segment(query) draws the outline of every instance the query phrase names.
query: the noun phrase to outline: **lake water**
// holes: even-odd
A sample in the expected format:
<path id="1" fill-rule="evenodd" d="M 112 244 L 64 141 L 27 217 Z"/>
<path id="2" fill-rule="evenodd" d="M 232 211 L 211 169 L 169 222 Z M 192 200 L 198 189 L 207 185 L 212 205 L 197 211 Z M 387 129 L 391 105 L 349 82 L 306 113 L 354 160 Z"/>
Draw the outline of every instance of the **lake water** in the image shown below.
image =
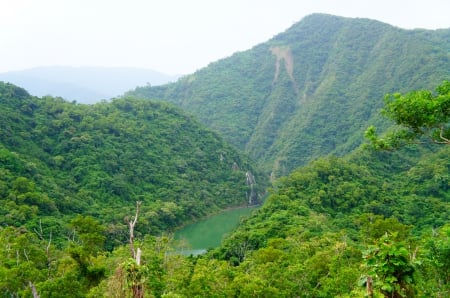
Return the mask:
<path id="1" fill-rule="evenodd" d="M 256 208 L 240 208 L 223 211 L 223 212 L 209 217 L 203 220 L 190 224 L 175 232 L 174 239 L 179 242 L 181 242 L 181 244 L 177 250 L 180 253 L 187 255 L 196 255 L 204 253 L 207 249 L 219 246 L 223 238 L 234 229 L 236 228 L 242 218 L 247 217 Z"/>

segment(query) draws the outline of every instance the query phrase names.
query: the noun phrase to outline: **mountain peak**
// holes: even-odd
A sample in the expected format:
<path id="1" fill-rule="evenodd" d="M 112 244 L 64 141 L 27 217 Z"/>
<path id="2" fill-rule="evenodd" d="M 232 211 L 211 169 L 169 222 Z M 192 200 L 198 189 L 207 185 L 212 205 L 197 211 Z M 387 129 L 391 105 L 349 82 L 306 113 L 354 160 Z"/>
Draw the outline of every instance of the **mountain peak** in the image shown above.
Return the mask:
<path id="1" fill-rule="evenodd" d="M 349 18 L 323 14 L 312 14 L 270 40 L 244 52 L 240 52 L 211 64 L 195 73 L 195 80 L 180 80 L 176 83 L 162 86 L 137 88 L 133 94 L 138 96 L 163 99 L 178 104 L 197 116 L 202 122 L 222 134 L 226 140 L 245 150 L 276 176 L 287 174 L 291 170 L 321 156 L 330 154 L 343 155 L 358 147 L 362 143 L 364 130 L 368 122 L 378 124 L 379 110 L 383 104 L 383 97 L 387 93 L 418 89 L 428 89 L 450 76 L 449 42 L 445 31 L 402 30 L 375 20 Z"/>

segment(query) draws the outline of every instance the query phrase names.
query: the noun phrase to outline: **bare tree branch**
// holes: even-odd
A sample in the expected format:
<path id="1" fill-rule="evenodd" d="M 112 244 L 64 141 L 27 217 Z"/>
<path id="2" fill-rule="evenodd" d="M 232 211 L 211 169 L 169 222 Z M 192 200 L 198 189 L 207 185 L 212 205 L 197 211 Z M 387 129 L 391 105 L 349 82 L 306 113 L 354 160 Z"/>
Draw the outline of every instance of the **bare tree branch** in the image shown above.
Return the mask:
<path id="1" fill-rule="evenodd" d="M 136 251 L 134 247 L 134 228 L 137 222 L 138 217 L 139 213 L 139 209 L 142 202 L 141 201 L 137 201 L 136 204 L 136 213 L 134 219 L 129 221 L 129 230 L 130 236 L 129 240 L 130 246 L 130 250 L 132 258 L 136 260 L 136 255 L 137 255 Z"/>
<path id="2" fill-rule="evenodd" d="M 40 297 L 34 284 L 30 281 L 29 280 L 29 285 L 31 289 L 33 297 L 34 298 L 40 298 Z"/>

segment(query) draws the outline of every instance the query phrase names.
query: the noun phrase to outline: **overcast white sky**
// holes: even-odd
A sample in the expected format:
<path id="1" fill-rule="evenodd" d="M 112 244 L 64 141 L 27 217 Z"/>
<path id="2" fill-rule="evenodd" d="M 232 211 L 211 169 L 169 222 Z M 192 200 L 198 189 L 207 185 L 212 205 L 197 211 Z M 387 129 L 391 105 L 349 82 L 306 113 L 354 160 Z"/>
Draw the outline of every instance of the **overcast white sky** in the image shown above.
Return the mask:
<path id="1" fill-rule="evenodd" d="M 434 29 L 439 28 L 450 28 L 450 0 L 271 0 L 64 0 L 0 0 L 0 72 L 43 66 L 120 66 L 149 68 L 169 74 L 188 74 L 212 62 L 266 41 L 275 35 L 285 30 L 308 14 L 318 12 L 350 17 L 362 17 L 374 19 L 407 29 L 416 28 Z"/>

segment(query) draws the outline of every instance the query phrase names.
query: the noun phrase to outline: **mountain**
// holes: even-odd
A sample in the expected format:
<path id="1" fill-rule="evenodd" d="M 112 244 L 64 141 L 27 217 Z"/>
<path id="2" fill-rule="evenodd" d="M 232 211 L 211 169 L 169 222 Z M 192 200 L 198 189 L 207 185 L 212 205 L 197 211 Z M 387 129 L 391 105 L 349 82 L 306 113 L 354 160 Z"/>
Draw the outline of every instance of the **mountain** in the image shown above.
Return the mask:
<path id="1" fill-rule="evenodd" d="M 450 76 L 450 30 L 404 30 L 374 20 L 346 18 L 322 14 L 313 14 L 305 18 L 274 38 L 251 49 L 213 63 L 206 67 L 173 83 L 154 87 L 148 86 L 136 88 L 127 95 L 170 101 L 196 115 L 205 125 L 218 132 L 228 141 L 245 151 L 275 177 L 288 174 L 292 170 L 317 158 L 329 154 L 344 155 L 360 145 L 364 131 L 369 124 L 375 124 L 382 129 L 390 125 L 379 118 L 379 110 L 383 104 L 383 98 L 386 93 L 406 91 L 423 88 L 429 89 Z"/>
<path id="2" fill-rule="evenodd" d="M 210 274 L 208 279 L 192 279 L 191 284 L 192 296 L 206 296 L 206 289 L 214 288 L 217 293 L 234 293 L 234 296 L 250 297 L 256 292 L 262 297 L 367 297 L 367 277 L 373 277 L 373 291 L 384 297 L 421 297 L 449 296 L 450 290 L 448 281 L 450 277 L 449 264 L 450 200 L 450 145 L 432 149 L 413 147 L 396 152 L 376 152 L 358 149 L 353 153 L 342 158 L 322 158 L 294 171 L 289 175 L 279 179 L 265 203 L 254 215 L 246 220 L 216 249 L 210 252 L 208 258 L 196 272 L 203 270 Z M 391 295 L 400 292 L 406 295 Z"/>
<path id="3" fill-rule="evenodd" d="M 136 201 L 142 201 L 142 219 L 141 231 L 151 229 L 152 233 L 166 231 L 188 222 L 229 207 L 247 205 L 251 187 L 261 193 L 264 188 L 264 181 L 245 156 L 226 143 L 215 133 L 205 128 L 179 109 L 167 104 L 129 98 L 87 105 L 66 102 L 62 99 L 48 96 L 40 98 L 30 96 L 26 90 L 8 83 L 0 83 L 0 212 L 0 226 L 26 226 L 31 230 L 41 224 L 53 232 L 56 239 L 69 232 L 65 226 L 68 220 L 77 214 L 90 215 L 109 225 L 108 237 L 114 241 L 123 240 L 122 236 L 113 233 L 126 230 L 124 218 L 132 214 Z M 250 186 L 246 182 L 247 171 L 256 176 L 259 184 Z"/>
<path id="4" fill-rule="evenodd" d="M 109 99 L 120 95 L 127 91 L 140 85 L 160 85 L 176 80 L 178 76 L 167 75 L 150 69 L 109 67 L 61 67 L 41 67 L 18 71 L 5 72 L 0 74 L 0 81 L 6 81 L 23 87 L 35 96 L 42 96 L 49 95 L 62 97 L 70 101 L 75 100 L 81 103 L 93 103 L 98 102 L 103 99 Z"/>
<path id="5" fill-rule="evenodd" d="M 342 158 L 333 157 L 321 158 L 277 180 L 264 203 L 216 248 L 201 256 L 183 256 L 173 251 L 175 244 L 168 233 L 182 224 L 227 207 L 247 204 L 250 187 L 246 184 L 248 171 L 263 176 L 244 157 L 219 137 L 182 111 L 168 104 L 130 97 L 89 105 L 79 104 L 48 96 L 40 98 L 30 96 L 26 90 L 8 83 L 0 83 L 0 244 L 0 292 L 6 297 L 74 297 L 134 297 L 138 296 L 173 297 L 235 297 L 365 297 L 370 288 L 376 297 L 447 297 L 449 293 L 450 237 L 450 145 L 413 145 L 394 152 L 379 152 L 361 147 Z M 262 191 L 264 183 L 259 182 L 257 191 Z"/>
<path id="6" fill-rule="evenodd" d="M 390 126 L 379 114 L 384 92 L 404 92 L 424 86 L 431 89 L 448 76 L 449 31 L 404 30 L 371 20 L 342 18 L 324 15 L 311 15 L 267 43 L 215 63 L 174 83 L 159 87 L 139 88 L 123 97 L 90 105 L 84 105 L 49 96 L 33 97 L 26 90 L 8 83 L 0 83 L 0 261 L 0 292 L 6 297 L 108 297 L 383 297 L 448 297 L 450 293 L 450 217 L 450 146 L 416 144 L 390 152 L 373 151 L 369 146 L 359 146 L 368 123 L 384 129 Z M 136 97 L 162 98 L 176 103 L 195 114 L 205 123 L 259 159 L 274 176 L 291 173 L 275 181 L 265 202 L 216 248 L 201 256 L 183 256 L 173 251 L 176 245 L 168 232 L 187 222 L 227 207 L 246 205 L 253 189 L 251 173 L 256 173 L 257 194 L 265 187 L 263 176 L 252 163 L 214 132 L 180 109 L 166 103 Z M 332 153 L 344 157 L 318 157 Z M 448 121 L 444 112 L 439 120 Z"/>

